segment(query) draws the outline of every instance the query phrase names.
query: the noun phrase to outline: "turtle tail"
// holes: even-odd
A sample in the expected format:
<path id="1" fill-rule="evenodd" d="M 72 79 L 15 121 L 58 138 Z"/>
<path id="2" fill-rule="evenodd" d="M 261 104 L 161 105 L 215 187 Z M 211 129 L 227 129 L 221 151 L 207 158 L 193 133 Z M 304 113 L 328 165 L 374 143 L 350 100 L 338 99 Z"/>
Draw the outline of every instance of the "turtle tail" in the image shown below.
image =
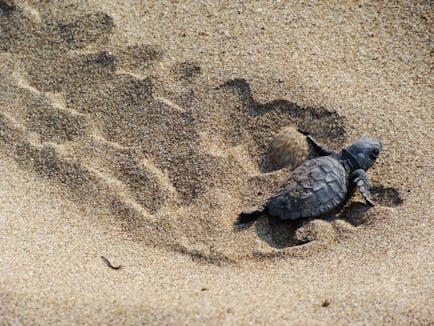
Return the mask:
<path id="1" fill-rule="evenodd" d="M 261 216 L 267 214 L 268 210 L 267 206 L 264 206 L 260 208 L 252 211 L 247 211 L 240 213 L 238 218 L 235 223 L 235 225 L 240 225 L 247 224 L 253 222 L 259 218 Z"/>

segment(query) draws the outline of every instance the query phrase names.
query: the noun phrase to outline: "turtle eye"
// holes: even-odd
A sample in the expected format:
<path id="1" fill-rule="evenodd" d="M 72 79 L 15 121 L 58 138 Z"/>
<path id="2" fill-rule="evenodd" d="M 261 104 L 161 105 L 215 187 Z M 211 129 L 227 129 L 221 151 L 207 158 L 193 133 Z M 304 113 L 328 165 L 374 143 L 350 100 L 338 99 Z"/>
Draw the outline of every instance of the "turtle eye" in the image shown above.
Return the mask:
<path id="1" fill-rule="evenodd" d="M 377 158 L 379 155 L 379 150 L 378 148 L 374 148 L 374 150 L 373 148 L 369 156 L 373 159 Z"/>

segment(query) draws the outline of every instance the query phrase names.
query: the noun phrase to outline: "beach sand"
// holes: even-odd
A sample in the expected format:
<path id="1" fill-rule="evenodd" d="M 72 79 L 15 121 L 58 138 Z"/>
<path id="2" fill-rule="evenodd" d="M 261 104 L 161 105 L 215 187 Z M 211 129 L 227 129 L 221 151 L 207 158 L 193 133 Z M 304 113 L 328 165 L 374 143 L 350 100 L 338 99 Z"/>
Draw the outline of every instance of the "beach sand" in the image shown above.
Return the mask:
<path id="1" fill-rule="evenodd" d="M 429 324 L 434 321 L 433 252 L 433 181 L 432 6 L 428 1 L 318 3 L 258 2 L 186 3 L 182 2 L 78 1 L 49 3 L 0 0 L 0 323 L 49 324 L 93 323 L 158 324 Z M 288 126 L 294 141 L 289 149 L 297 163 L 314 155 L 296 129 L 306 131 L 328 146 L 339 149 L 364 135 L 381 139 L 385 149 L 369 173 L 373 198 L 379 205 L 369 209 L 357 194 L 337 216 L 270 227 L 264 217 L 248 228 L 238 231 L 233 225 L 240 211 L 262 204 L 291 172 L 292 167 L 280 169 L 270 158 L 270 144 L 277 133 Z M 100 256 L 107 258 L 117 269 L 110 268 Z"/>

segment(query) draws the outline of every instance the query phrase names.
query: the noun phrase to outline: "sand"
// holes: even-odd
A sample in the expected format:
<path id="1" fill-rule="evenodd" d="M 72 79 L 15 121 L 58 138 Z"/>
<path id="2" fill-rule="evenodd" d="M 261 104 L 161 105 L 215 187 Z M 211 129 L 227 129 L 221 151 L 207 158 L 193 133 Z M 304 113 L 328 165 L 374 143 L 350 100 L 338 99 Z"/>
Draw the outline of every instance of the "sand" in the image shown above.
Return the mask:
<path id="1" fill-rule="evenodd" d="M 53 4 L 0 0 L 0 259 L 0 322 L 7 324 L 107 323 L 144 324 L 429 324 L 434 321 L 433 252 L 433 165 L 432 26 L 432 5 L 424 1 L 312 3 L 217 3 L 76 1 Z M 369 209 L 359 195 L 353 198 L 339 215 L 270 227 L 264 217 L 247 229 L 238 230 L 232 226 L 240 211 L 254 207 L 273 193 L 294 167 L 279 168 L 271 158 L 273 140 L 284 127 L 293 131 L 289 154 L 298 160 L 314 155 L 296 129 L 306 131 L 331 148 L 339 149 L 363 135 L 380 138 L 386 148 L 370 172 L 373 198 L 379 205 Z M 107 267 L 101 256 L 121 269 Z"/>

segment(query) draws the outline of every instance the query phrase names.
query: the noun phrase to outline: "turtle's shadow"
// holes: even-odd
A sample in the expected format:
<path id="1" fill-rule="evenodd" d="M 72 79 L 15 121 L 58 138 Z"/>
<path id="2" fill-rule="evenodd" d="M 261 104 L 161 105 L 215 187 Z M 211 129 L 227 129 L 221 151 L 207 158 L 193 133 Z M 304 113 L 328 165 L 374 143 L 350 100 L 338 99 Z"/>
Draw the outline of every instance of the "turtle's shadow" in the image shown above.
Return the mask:
<path id="1" fill-rule="evenodd" d="M 272 248 L 281 249 L 291 247 L 303 244 L 303 243 L 296 239 L 296 230 L 304 224 L 305 220 L 285 221 L 278 224 L 270 223 L 269 217 L 265 216 L 256 222 L 255 226 L 258 237 L 269 244 Z"/>

